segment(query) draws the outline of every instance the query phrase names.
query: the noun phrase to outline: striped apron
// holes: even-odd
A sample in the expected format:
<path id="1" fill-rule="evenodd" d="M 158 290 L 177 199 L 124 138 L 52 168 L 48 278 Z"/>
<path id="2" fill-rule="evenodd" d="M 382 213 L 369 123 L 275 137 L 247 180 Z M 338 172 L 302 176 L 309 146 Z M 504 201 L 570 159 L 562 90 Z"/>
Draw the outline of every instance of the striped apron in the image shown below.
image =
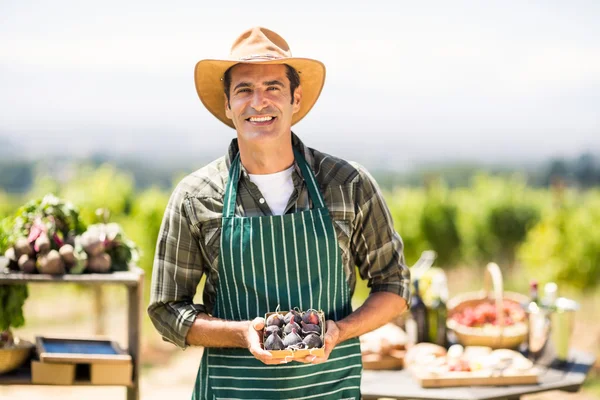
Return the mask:
<path id="1" fill-rule="evenodd" d="M 333 224 L 313 174 L 302 155 L 293 149 L 314 206 L 310 210 L 279 216 L 247 217 L 234 216 L 240 170 L 239 153 L 232 163 L 224 199 L 218 283 L 214 317 L 230 320 L 250 320 L 276 310 L 288 311 L 298 306 L 302 311 L 312 308 L 324 311 L 326 319 L 339 320 L 351 313 L 351 300 Z M 355 338 L 341 343 L 334 348 L 327 362 L 315 365 L 295 362 L 279 365 L 266 365 L 253 357 L 247 348 L 205 348 L 194 388 L 193 399 L 347 399 L 359 400 L 362 368 L 359 339 Z"/>

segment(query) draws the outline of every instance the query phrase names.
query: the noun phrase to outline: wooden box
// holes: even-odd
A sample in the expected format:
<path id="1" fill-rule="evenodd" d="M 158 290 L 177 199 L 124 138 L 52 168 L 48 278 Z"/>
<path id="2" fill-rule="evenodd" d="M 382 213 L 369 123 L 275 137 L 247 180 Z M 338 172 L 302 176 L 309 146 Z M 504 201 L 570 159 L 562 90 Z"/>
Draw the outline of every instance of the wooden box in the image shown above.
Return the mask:
<path id="1" fill-rule="evenodd" d="M 315 356 L 320 357 L 324 356 L 325 351 L 324 342 L 325 328 L 326 330 L 325 321 L 325 317 L 323 312 L 319 310 L 317 313 L 319 317 L 319 323 L 321 327 L 321 333 L 320 337 L 323 344 L 321 348 L 308 349 L 292 350 L 268 350 L 275 358 L 296 359 L 304 358 L 308 356 Z M 270 312 L 265 314 L 265 323 L 270 315 L 278 313 L 284 316 L 289 312 L 287 311 L 281 311 L 277 312 Z M 264 336 L 263 341 L 264 343 Z"/>
<path id="2" fill-rule="evenodd" d="M 46 363 L 35 360 L 32 360 L 31 365 L 32 383 L 37 384 L 62 385 L 72 385 L 75 380 L 75 371 L 76 365 L 68 363 Z"/>
<path id="3" fill-rule="evenodd" d="M 34 366 L 38 371 L 38 378 L 44 380 L 50 379 L 49 383 L 60 384 L 47 376 L 58 374 L 63 384 L 72 384 L 75 379 L 80 379 L 84 382 L 100 385 L 130 385 L 132 381 L 133 365 L 131 356 L 120 347 L 117 342 L 103 339 L 82 339 L 47 337 L 36 337 L 36 344 L 39 360 L 32 363 L 32 370 Z M 77 371 L 86 371 L 82 376 L 76 378 Z"/>

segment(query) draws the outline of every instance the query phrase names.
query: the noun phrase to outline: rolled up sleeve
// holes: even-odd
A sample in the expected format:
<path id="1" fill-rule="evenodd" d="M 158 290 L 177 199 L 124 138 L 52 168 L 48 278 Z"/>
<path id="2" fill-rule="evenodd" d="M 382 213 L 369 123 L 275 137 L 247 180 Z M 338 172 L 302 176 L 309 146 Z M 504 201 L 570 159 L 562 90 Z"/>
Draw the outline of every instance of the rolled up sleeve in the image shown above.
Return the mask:
<path id="1" fill-rule="evenodd" d="M 403 297 L 409 304 L 410 296 L 410 272 L 405 262 L 403 251 L 403 243 L 401 238 L 394 228 L 392 217 L 380 190 L 372 176 L 363 168 L 359 166 L 359 174 L 355 190 L 355 217 L 353 223 L 352 247 L 355 263 L 362 278 L 367 281 L 372 293 L 377 292 L 391 292 Z"/>
<path id="2" fill-rule="evenodd" d="M 186 193 L 182 188 L 180 184 L 174 191 L 167 205 L 161 226 L 157 242 L 152 274 L 150 303 L 147 310 L 150 318 L 158 332 L 162 335 L 163 339 L 172 343 L 183 349 L 187 348 L 186 336 L 198 313 L 207 311 L 202 304 L 194 304 L 193 299 L 198 285 L 203 275 L 203 260 L 200 251 L 197 232 L 187 216 L 192 212 Z"/>

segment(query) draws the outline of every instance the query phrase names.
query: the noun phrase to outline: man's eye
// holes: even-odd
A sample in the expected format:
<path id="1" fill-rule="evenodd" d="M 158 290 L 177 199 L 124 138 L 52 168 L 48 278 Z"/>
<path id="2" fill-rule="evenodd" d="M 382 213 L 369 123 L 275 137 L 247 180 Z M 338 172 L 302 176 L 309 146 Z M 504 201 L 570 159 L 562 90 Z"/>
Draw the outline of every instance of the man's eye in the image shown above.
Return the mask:
<path id="1" fill-rule="evenodd" d="M 270 86 L 272 87 L 268 87 L 267 90 L 278 90 L 279 88 L 275 86 Z"/>
<path id="2" fill-rule="evenodd" d="M 238 90 L 238 92 L 236 93 L 250 92 L 250 89 L 249 88 L 246 88 Z"/>

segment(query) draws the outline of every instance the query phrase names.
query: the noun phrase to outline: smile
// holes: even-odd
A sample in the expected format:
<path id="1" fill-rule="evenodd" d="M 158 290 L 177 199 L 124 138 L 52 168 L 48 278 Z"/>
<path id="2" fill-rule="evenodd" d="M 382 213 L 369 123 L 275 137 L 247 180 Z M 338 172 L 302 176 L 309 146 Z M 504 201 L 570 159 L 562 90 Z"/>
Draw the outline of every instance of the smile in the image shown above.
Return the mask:
<path id="1" fill-rule="evenodd" d="M 272 120 L 276 117 L 270 116 L 254 116 L 256 117 L 251 117 L 247 119 L 250 122 L 267 122 Z"/>

